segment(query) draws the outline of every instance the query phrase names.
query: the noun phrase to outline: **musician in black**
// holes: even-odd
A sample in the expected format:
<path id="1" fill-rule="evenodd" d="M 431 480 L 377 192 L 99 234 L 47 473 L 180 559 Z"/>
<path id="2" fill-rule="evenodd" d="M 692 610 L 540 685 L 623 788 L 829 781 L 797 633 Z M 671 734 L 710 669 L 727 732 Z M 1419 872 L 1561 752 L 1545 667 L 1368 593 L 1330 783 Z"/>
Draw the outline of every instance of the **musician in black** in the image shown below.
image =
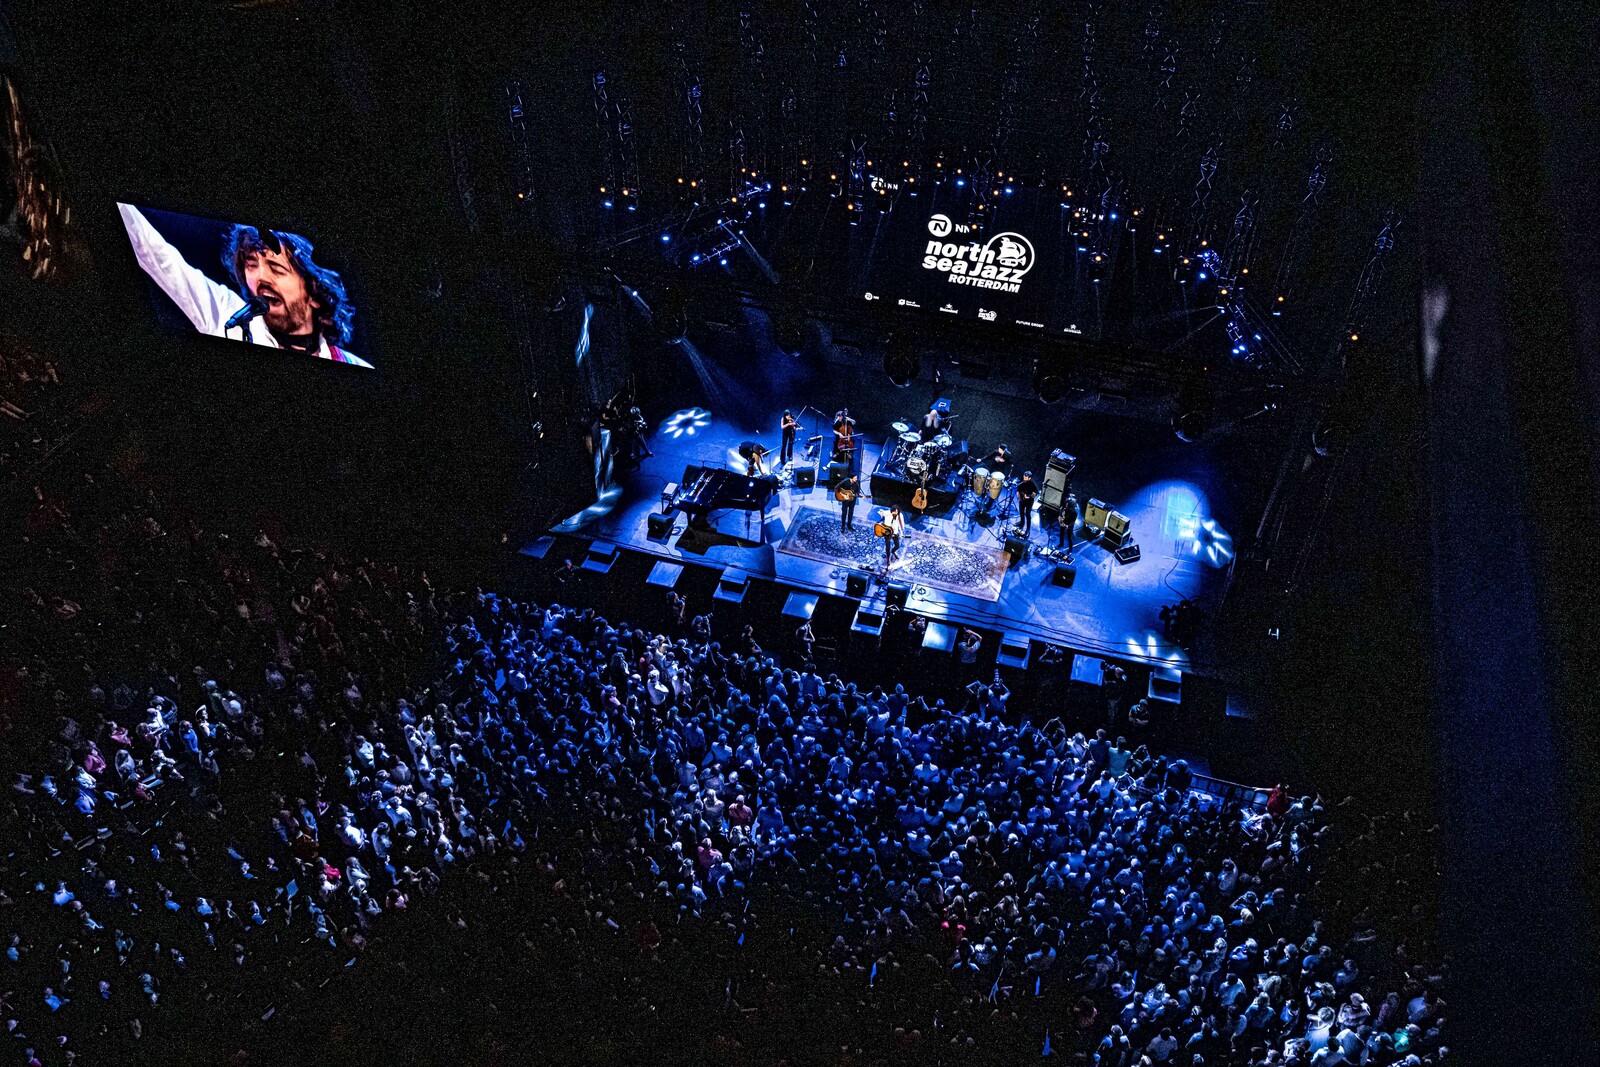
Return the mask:
<path id="1" fill-rule="evenodd" d="M 767 475 L 762 463 L 764 456 L 768 454 L 768 450 L 757 442 L 747 441 L 740 444 L 738 451 L 747 464 L 746 476 L 751 477 L 761 477 Z"/>
<path id="2" fill-rule="evenodd" d="M 998 474 L 1003 481 L 1010 477 L 1013 466 L 1013 460 L 1009 452 L 1008 445 L 1002 443 L 997 446 L 995 451 L 988 456 L 983 465 L 987 469 L 993 474 Z M 981 502 L 981 509 L 985 514 L 989 511 L 995 498 L 986 496 Z"/>
<path id="3" fill-rule="evenodd" d="M 1027 537 L 1031 531 L 1032 513 L 1040 489 L 1034 479 L 1031 471 L 1025 471 L 1017 487 L 1017 497 L 1020 514 L 1019 519 L 1019 525 L 1023 536 Z"/>
<path id="4" fill-rule="evenodd" d="M 1069 493 L 1064 499 L 1058 516 L 1057 537 L 1057 548 L 1064 547 L 1070 560 L 1075 544 L 1075 531 L 1079 513 L 1078 503 L 1075 496 Z"/>
<path id="5" fill-rule="evenodd" d="M 854 516 L 860 485 L 858 476 L 853 473 L 837 484 L 835 492 L 840 502 L 841 524 L 841 531 L 852 531 Z"/>
<path id="6" fill-rule="evenodd" d="M 782 436 L 780 451 L 780 464 L 787 464 L 793 457 L 799 423 L 797 419 L 789 410 L 785 410 L 780 421 L 780 428 Z"/>
<path id="7" fill-rule="evenodd" d="M 921 440 L 927 442 L 946 432 L 949 423 L 951 419 L 947 402 L 941 399 L 934 404 L 923 417 L 921 425 Z"/>
<path id="8" fill-rule="evenodd" d="M 999 473 L 1004 477 L 1009 478 L 1012 470 L 1014 461 L 1009 452 L 1008 444 L 1000 443 L 997 448 L 987 459 L 984 466 L 992 472 Z"/>
<path id="9" fill-rule="evenodd" d="M 856 421 L 848 415 L 848 408 L 843 408 L 836 415 L 833 423 L 834 435 L 833 459 L 837 460 L 848 461 L 853 471 L 855 468 L 855 444 L 854 440 Z"/>

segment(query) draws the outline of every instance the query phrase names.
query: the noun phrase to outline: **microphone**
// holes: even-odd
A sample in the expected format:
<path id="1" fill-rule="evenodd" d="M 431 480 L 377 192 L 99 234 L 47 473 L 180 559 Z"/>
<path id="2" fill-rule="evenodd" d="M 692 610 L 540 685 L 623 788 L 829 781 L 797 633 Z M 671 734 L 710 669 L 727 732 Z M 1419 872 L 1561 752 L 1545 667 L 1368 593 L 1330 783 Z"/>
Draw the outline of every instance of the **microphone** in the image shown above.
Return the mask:
<path id="1" fill-rule="evenodd" d="M 258 297 L 252 296 L 246 299 L 245 305 L 234 314 L 224 325 L 224 332 L 235 327 L 246 327 L 249 320 L 259 315 L 265 315 L 268 306 Z"/>

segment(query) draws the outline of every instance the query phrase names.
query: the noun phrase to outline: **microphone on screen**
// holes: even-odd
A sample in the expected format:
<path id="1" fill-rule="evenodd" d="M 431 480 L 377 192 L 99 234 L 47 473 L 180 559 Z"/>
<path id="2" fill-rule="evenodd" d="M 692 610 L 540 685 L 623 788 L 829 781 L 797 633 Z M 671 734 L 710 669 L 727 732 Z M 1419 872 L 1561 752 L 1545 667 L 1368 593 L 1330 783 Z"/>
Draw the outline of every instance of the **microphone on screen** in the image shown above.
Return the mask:
<path id="1" fill-rule="evenodd" d="M 250 296 L 244 305 L 224 324 L 224 332 L 235 327 L 245 328 L 249 320 L 257 316 L 266 314 L 267 304 L 260 297 Z"/>

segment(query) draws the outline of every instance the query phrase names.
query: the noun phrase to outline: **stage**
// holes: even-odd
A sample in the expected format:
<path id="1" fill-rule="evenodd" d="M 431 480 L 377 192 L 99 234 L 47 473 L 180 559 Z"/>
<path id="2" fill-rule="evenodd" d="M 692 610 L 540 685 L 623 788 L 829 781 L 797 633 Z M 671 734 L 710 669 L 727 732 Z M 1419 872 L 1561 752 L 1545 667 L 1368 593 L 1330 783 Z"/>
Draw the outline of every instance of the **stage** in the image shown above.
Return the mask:
<path id="1" fill-rule="evenodd" d="M 908 510 L 904 549 L 885 578 L 910 587 L 907 609 L 935 620 L 969 625 L 1004 636 L 1010 643 L 1043 642 L 1082 652 L 1211 675 L 1218 671 L 1206 626 L 1187 651 L 1163 637 L 1160 609 L 1185 597 L 1207 605 L 1219 601 L 1232 561 L 1231 537 L 1208 504 L 1208 487 L 1196 483 L 1193 451 L 1154 428 L 1112 416 L 1057 412 L 1037 404 L 1016 412 L 1022 421 L 1048 410 L 1053 422 L 1071 422 L 1080 468 L 1074 487 L 1081 505 L 1097 495 L 1129 518 L 1141 554 L 1137 562 L 1119 563 L 1110 547 L 1078 541 L 1070 584 L 1055 582 L 1057 563 L 1038 554 L 1041 546 L 1055 547 L 1055 528 L 1035 516 L 1028 550 L 1019 561 L 1006 548 L 1005 533 L 1016 517 L 986 525 L 974 519 L 975 497 L 966 490 L 947 511 L 917 516 Z M 845 597 L 852 572 L 884 577 L 884 543 L 872 535 L 872 525 L 889 506 L 872 498 L 873 473 L 894 431 L 860 420 L 857 466 L 863 489 L 852 533 L 840 530 L 839 505 L 827 485 L 829 433 L 808 462 L 804 444 L 829 417 L 804 411 L 799 453 L 784 481 L 790 484 L 800 467 L 817 471 L 815 484 L 807 489 L 788 484 L 773 494 L 764 513 L 731 510 L 714 515 L 708 529 L 689 530 L 685 514 L 674 513 L 670 536 L 651 538 L 648 519 L 690 466 L 717 467 L 745 474 L 739 444 L 756 437 L 773 447 L 769 471 L 777 467 L 777 409 L 730 415 L 694 404 L 665 414 L 646 437 L 651 454 L 602 494 L 599 502 L 554 528 L 556 532 L 607 542 L 666 560 L 763 579 L 817 593 Z M 1047 443 L 1012 442 L 1018 460 L 1042 477 Z M 862 604 L 883 611 L 886 583 L 874 579 Z M 1190 461 L 1171 464 L 1170 478 L 1147 475 L 1168 454 Z M 1003 405 L 1002 399 L 967 397 L 966 404 Z M 1148 446 L 1131 461 L 1126 446 L 1143 441 Z"/>

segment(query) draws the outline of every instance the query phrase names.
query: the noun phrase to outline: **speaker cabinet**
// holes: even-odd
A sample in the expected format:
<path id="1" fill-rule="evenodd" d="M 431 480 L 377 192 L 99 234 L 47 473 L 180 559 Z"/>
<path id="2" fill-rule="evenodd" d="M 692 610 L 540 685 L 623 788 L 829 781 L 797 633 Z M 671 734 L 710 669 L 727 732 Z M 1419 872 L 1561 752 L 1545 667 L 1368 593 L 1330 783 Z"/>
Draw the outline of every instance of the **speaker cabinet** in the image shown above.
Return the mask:
<path id="1" fill-rule="evenodd" d="M 1058 511 L 1062 502 L 1070 488 L 1071 481 L 1076 464 L 1076 458 L 1057 448 L 1052 453 L 1048 461 L 1044 475 L 1040 498 L 1043 507 L 1052 511 Z"/>
<path id="2" fill-rule="evenodd" d="M 888 585 L 886 598 L 887 606 L 904 609 L 908 601 L 911 587 L 903 583 L 895 582 Z"/>
<path id="3" fill-rule="evenodd" d="M 816 469 L 808 465 L 795 469 L 795 487 L 799 489 L 810 489 L 815 487 L 816 481 Z"/>
<path id="4" fill-rule="evenodd" d="M 674 525 L 674 518 L 671 514 L 652 513 L 647 517 L 648 537 L 655 539 L 664 539 L 670 536 Z"/>
<path id="5" fill-rule="evenodd" d="M 1063 563 L 1056 563 L 1052 577 L 1053 584 L 1065 588 L 1070 588 L 1075 580 L 1075 565 Z"/>
<path id="6" fill-rule="evenodd" d="M 849 462 L 832 462 L 829 466 L 828 485 L 831 488 L 850 475 L 851 468 Z"/>
<path id="7" fill-rule="evenodd" d="M 1015 566 L 1026 558 L 1028 551 L 1029 543 L 1027 539 L 1020 536 L 1008 534 L 1005 539 L 1005 551 L 1010 555 L 1011 565 Z"/>
<path id="8" fill-rule="evenodd" d="M 1096 534 L 1105 527 L 1111 511 L 1108 505 L 1096 498 L 1091 498 L 1084 507 L 1082 518 L 1083 524 Z"/>
<path id="9" fill-rule="evenodd" d="M 847 594 L 852 597 L 860 598 L 866 595 L 869 580 L 866 574 L 859 572 L 850 572 L 846 579 L 846 586 Z"/>

